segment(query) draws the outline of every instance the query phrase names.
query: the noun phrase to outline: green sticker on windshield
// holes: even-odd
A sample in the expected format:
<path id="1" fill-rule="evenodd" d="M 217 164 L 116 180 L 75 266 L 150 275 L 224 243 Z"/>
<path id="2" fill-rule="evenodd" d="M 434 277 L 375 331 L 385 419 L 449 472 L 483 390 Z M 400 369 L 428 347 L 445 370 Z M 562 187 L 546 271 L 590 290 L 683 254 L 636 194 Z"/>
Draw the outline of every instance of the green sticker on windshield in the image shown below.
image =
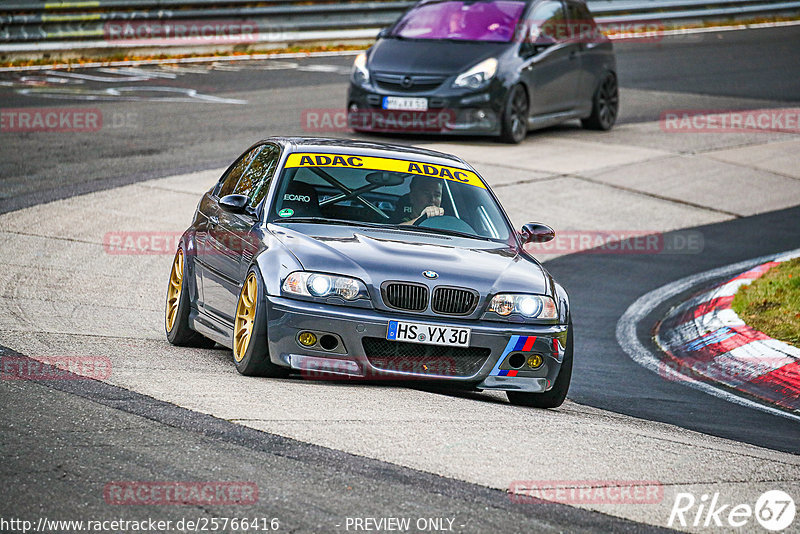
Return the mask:
<path id="1" fill-rule="evenodd" d="M 294 212 L 292 209 L 288 208 L 283 208 L 285 209 L 281 209 L 278 213 L 279 216 L 284 218 L 292 216 Z"/>

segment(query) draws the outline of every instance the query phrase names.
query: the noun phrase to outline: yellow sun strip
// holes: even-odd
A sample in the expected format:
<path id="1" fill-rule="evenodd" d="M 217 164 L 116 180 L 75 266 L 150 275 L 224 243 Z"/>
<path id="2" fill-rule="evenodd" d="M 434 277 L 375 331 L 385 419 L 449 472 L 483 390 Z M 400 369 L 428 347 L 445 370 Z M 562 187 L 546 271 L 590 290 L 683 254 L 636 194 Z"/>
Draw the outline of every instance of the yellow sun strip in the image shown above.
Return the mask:
<path id="1" fill-rule="evenodd" d="M 485 189 L 487 188 L 475 172 L 459 168 L 406 160 L 356 155 L 338 154 L 304 153 L 293 153 L 288 156 L 285 168 L 309 167 L 322 167 L 351 168 L 395 172 L 440 178 L 466 184 Z"/>

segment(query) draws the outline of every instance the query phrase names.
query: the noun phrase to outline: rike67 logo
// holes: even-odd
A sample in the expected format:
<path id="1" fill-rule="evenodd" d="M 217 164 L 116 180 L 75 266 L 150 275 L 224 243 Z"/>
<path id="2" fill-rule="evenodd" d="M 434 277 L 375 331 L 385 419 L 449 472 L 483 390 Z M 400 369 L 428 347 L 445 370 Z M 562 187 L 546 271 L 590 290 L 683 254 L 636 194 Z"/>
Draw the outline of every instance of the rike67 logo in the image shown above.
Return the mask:
<path id="1" fill-rule="evenodd" d="M 722 528 L 727 530 L 748 526 L 752 529 L 754 518 L 760 526 L 770 531 L 783 531 L 793 524 L 796 513 L 796 506 L 791 496 L 780 490 L 770 490 L 762 494 L 756 501 L 754 506 L 748 503 L 735 504 L 728 502 L 717 491 L 713 495 L 703 494 L 699 499 L 691 493 L 677 492 L 667 525 L 671 527 L 680 525 L 681 527 Z"/>

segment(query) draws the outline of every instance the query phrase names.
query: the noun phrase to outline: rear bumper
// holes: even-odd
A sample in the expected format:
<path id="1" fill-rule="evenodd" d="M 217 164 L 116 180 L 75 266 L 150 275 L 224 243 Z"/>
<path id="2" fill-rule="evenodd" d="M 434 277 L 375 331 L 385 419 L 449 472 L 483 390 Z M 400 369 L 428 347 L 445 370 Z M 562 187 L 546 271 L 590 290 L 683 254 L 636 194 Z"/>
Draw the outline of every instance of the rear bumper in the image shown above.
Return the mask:
<path id="1" fill-rule="evenodd" d="M 353 308 L 267 296 L 269 351 L 273 363 L 299 371 L 301 375 L 311 379 L 333 379 L 350 378 L 366 380 L 390 380 L 394 381 L 425 380 L 448 382 L 472 388 L 540 392 L 550 389 L 560 370 L 566 339 L 567 325 L 515 325 L 493 322 L 460 321 L 456 318 L 436 318 L 399 314 L 390 314 L 372 309 Z M 471 328 L 470 348 L 466 350 L 419 344 L 400 343 L 385 340 L 390 319 Z M 318 341 L 310 347 L 302 345 L 297 338 L 301 332 L 312 332 Z M 370 338 L 371 347 L 386 347 L 391 353 L 367 354 L 364 338 Z M 534 369 L 526 364 L 531 355 L 540 355 L 543 364 Z M 324 336 L 329 343 L 323 349 L 322 340 Z M 474 356 L 480 350 L 481 357 Z"/>

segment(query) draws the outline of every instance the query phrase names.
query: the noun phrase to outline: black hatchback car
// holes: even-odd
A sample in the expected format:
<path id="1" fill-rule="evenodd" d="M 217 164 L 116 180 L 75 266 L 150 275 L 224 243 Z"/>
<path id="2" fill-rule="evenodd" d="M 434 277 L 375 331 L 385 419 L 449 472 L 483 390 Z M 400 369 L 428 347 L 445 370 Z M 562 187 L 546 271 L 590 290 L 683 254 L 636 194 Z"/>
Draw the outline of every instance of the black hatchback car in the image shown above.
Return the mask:
<path id="1" fill-rule="evenodd" d="M 619 107 L 615 56 L 610 41 L 598 29 L 584 2 L 572 0 L 422 0 L 406 12 L 395 24 L 381 31 L 377 43 L 355 59 L 348 96 L 349 125 L 356 131 L 392 131 L 464 134 L 499 135 L 505 142 L 520 143 L 529 130 L 549 126 L 571 119 L 580 119 L 585 128 L 608 131 L 615 122 Z"/>

